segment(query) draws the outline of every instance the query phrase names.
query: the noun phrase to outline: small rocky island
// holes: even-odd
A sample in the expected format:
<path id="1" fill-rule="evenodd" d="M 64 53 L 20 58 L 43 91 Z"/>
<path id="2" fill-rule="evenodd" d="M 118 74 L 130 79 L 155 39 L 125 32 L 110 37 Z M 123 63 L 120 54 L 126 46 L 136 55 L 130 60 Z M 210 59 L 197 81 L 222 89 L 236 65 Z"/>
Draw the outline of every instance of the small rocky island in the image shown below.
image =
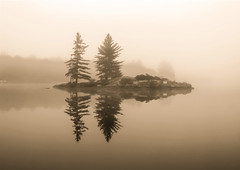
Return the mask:
<path id="1" fill-rule="evenodd" d="M 102 85 L 97 82 L 93 81 L 89 82 L 82 82 L 77 84 L 73 83 L 65 83 L 53 86 L 58 89 L 67 91 L 70 93 L 82 92 L 86 94 L 93 95 L 98 94 L 96 95 L 111 96 L 118 99 L 124 100 L 127 99 L 134 99 L 141 102 L 148 102 L 152 100 L 157 100 L 163 98 L 165 98 L 179 94 L 186 94 L 191 93 L 193 88 L 191 84 L 185 83 L 181 83 L 169 80 L 165 78 L 147 75 L 139 75 L 135 77 L 125 77 L 119 78 L 106 85 Z"/>
<path id="2" fill-rule="evenodd" d="M 92 78 L 89 72 L 90 68 L 88 67 L 89 63 L 89 60 L 84 59 L 83 56 L 85 54 L 85 50 L 88 46 L 83 41 L 79 33 L 77 33 L 76 38 L 74 42 L 74 51 L 71 58 L 65 63 L 69 71 L 65 75 L 70 78 L 68 83 L 59 84 L 54 86 L 55 88 L 62 89 L 70 91 L 76 90 L 80 91 L 87 90 L 88 92 L 93 91 L 95 92 L 98 91 L 115 90 L 115 92 L 121 90 L 133 90 L 138 91 L 146 89 L 163 90 L 171 90 L 175 89 L 179 90 L 186 89 L 189 93 L 193 88 L 191 84 L 172 81 L 166 78 L 162 78 L 157 76 L 153 76 L 148 74 L 141 74 L 134 77 L 128 77 L 123 75 L 121 71 L 122 61 L 118 61 L 117 59 L 119 56 L 122 49 L 118 44 L 113 41 L 111 36 L 108 33 L 102 44 L 98 49 L 98 53 L 95 58 L 96 58 L 95 62 L 97 74 L 95 75 L 99 78 L 96 80 Z"/>
<path id="3" fill-rule="evenodd" d="M 129 77 L 125 76 L 111 80 L 110 82 L 104 85 L 96 81 L 92 80 L 88 82 L 72 83 L 71 82 L 67 83 L 59 84 L 54 86 L 55 88 L 64 89 L 68 89 L 77 88 L 75 89 L 84 88 L 121 88 L 126 88 L 130 89 L 134 88 L 139 89 L 160 89 L 164 90 L 171 89 L 193 89 L 192 85 L 188 83 L 184 82 L 178 82 L 169 80 L 166 78 L 161 78 L 156 76 L 152 76 L 148 74 L 143 75 L 142 73 L 142 75 L 138 75 L 135 77 Z"/>

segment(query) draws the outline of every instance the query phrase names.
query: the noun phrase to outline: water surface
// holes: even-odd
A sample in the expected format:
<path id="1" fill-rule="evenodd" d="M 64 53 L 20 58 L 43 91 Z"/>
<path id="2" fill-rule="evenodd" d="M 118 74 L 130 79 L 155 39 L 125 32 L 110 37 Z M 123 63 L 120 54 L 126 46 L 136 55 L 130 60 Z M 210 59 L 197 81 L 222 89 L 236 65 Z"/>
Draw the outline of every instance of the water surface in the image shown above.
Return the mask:
<path id="1" fill-rule="evenodd" d="M 31 170 L 36 169 L 67 169 L 75 170 L 80 169 L 108 169 L 112 170 L 141 169 L 224 169 L 228 170 L 240 168 L 240 117 L 239 92 L 233 91 L 220 91 L 203 88 L 199 88 L 192 91 L 134 91 L 76 92 L 70 92 L 54 89 L 49 85 L 44 84 L 36 85 L 6 85 L 0 85 L 0 129 L 1 133 L 0 140 L 0 169 L 6 170 L 17 169 Z"/>

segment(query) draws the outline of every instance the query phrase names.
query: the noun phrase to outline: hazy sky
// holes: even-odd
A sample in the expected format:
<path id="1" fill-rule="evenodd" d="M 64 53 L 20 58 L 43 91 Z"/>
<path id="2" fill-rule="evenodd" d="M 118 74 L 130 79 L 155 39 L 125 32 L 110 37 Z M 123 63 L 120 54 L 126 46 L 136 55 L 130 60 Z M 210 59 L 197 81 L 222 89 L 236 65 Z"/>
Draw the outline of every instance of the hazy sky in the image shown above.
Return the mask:
<path id="1" fill-rule="evenodd" d="M 0 48 L 2 53 L 13 55 L 20 55 L 25 57 L 33 55 L 40 58 L 55 57 L 60 57 L 64 59 L 68 59 L 72 51 L 72 45 L 76 32 L 80 33 L 85 41 L 89 45 L 85 57 L 89 59 L 93 59 L 97 52 L 97 47 L 101 44 L 107 33 L 111 34 L 114 40 L 122 46 L 124 50 L 120 58 L 126 61 L 141 60 L 145 65 L 156 69 L 161 61 L 165 61 L 170 62 L 175 70 L 186 74 L 207 75 L 210 71 L 218 77 L 224 76 L 229 78 L 235 78 L 240 77 L 240 13 L 240 0 L 17 0 L 0 0 L 1 10 L 0 24 L 1 42 Z"/>

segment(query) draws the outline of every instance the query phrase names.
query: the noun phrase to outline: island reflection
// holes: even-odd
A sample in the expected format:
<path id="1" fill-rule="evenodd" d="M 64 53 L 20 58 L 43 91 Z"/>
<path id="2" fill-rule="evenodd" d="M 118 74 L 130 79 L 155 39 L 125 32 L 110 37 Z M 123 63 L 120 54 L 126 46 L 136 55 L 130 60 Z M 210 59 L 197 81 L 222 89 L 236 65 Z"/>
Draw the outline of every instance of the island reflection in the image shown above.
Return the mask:
<path id="1" fill-rule="evenodd" d="M 114 89 L 92 89 L 84 88 L 77 91 L 72 91 L 68 89 L 70 96 L 65 99 L 67 106 L 65 112 L 70 116 L 73 123 L 74 128 L 73 133 L 75 135 L 75 139 L 78 143 L 80 141 L 83 134 L 88 129 L 83 119 L 85 116 L 90 115 L 88 108 L 90 100 L 92 95 L 99 95 L 96 99 L 95 108 L 94 112 L 92 113 L 98 122 L 98 126 L 102 132 L 107 142 L 110 141 L 114 133 L 117 133 L 122 126 L 118 116 L 122 115 L 121 110 L 121 101 L 128 99 L 134 99 L 140 102 L 150 102 L 148 101 L 163 99 L 174 95 L 181 94 L 187 94 L 191 92 L 191 89 L 167 89 L 163 90 L 151 89 L 135 89 L 131 90 L 127 89 L 120 89 L 122 90 L 117 89 L 113 90 Z"/>

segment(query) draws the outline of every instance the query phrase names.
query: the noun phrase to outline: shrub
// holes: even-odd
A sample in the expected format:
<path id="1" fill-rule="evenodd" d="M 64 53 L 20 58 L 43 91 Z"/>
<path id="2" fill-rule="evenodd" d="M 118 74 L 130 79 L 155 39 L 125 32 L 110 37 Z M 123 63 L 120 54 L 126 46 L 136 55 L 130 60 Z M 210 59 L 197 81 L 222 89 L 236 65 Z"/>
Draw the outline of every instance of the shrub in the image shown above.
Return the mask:
<path id="1" fill-rule="evenodd" d="M 156 80 L 151 80 L 149 83 L 149 87 L 151 88 L 155 88 L 159 86 L 158 82 L 154 81 Z"/>
<path id="2" fill-rule="evenodd" d="M 148 75 L 150 74 L 144 74 L 146 75 L 142 74 L 140 75 L 138 75 L 134 78 L 138 81 L 143 80 L 160 80 L 160 77 L 154 76 Z"/>
<path id="3" fill-rule="evenodd" d="M 128 77 L 124 77 L 119 81 L 121 82 L 119 82 L 121 86 L 125 86 L 129 84 L 129 85 L 133 84 L 134 81 L 133 78 Z"/>

